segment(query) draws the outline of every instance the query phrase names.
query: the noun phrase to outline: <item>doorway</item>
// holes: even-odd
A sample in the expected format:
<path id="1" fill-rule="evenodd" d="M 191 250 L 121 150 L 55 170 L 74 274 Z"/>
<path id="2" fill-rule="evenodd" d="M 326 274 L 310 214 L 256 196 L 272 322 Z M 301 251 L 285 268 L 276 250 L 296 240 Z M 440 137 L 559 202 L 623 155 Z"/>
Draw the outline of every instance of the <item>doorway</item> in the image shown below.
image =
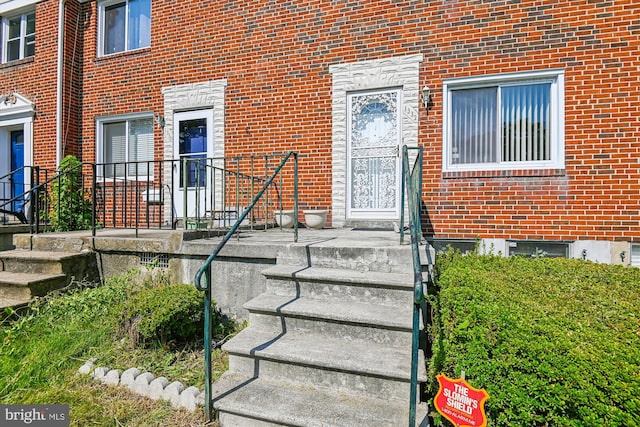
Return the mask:
<path id="1" fill-rule="evenodd" d="M 207 185 L 211 177 L 211 159 L 213 155 L 213 110 L 196 110 L 174 114 L 174 158 L 179 160 L 179 164 L 174 166 L 174 205 L 178 217 L 204 217 L 207 210 Z"/>
<path id="2" fill-rule="evenodd" d="M 371 91 L 349 93 L 347 97 L 347 147 L 347 219 L 394 220 L 399 219 L 401 168 L 400 170 L 401 123 L 401 89 L 386 89 Z"/>

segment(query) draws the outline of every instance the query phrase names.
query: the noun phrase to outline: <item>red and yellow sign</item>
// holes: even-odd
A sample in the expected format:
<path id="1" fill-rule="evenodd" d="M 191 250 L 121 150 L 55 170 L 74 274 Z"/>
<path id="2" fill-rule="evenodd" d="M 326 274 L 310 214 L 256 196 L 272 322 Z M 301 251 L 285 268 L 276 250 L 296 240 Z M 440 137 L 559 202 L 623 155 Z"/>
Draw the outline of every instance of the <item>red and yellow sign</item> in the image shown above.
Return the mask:
<path id="1" fill-rule="evenodd" d="M 434 400 L 434 404 L 438 412 L 457 427 L 486 427 L 486 415 L 484 409 L 484 403 L 489 397 L 488 393 L 483 389 L 477 389 L 470 386 L 465 380 L 461 379 L 452 380 L 443 375 L 438 375 L 439 389 Z"/>

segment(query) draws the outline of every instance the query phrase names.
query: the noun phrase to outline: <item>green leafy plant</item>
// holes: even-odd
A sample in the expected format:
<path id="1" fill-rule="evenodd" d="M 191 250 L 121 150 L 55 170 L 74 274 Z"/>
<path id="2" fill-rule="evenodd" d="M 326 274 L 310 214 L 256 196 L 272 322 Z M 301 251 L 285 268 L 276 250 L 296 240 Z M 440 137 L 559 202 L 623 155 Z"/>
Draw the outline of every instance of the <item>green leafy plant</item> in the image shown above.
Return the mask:
<path id="1" fill-rule="evenodd" d="M 84 192 L 82 181 L 82 164 L 76 157 L 71 155 L 65 157 L 61 162 L 58 172 L 51 185 L 51 209 L 50 222 L 53 229 L 57 231 L 64 231 L 90 229 L 92 225 L 92 206 L 91 201 Z"/>
<path id="2" fill-rule="evenodd" d="M 437 258 L 437 293 L 431 296 L 437 316 L 432 329 L 433 355 L 429 364 L 430 378 L 429 393 L 433 396 L 437 390 L 436 374 L 443 373 L 451 377 L 459 377 L 464 370 L 471 386 L 486 389 L 490 396 L 485 408 L 490 426 L 638 426 L 640 417 L 640 336 L 638 329 L 640 314 L 640 269 L 565 259 L 486 256 L 475 254 L 464 256 L 451 252 Z M 434 425 L 448 425 L 437 416 Z"/>
<path id="3" fill-rule="evenodd" d="M 125 327 L 133 344 L 152 344 L 158 342 L 163 345 L 173 342 L 184 342 L 201 338 L 203 333 L 203 295 L 191 285 L 185 284 L 176 284 L 147 289 L 134 296 L 127 304 Z"/>

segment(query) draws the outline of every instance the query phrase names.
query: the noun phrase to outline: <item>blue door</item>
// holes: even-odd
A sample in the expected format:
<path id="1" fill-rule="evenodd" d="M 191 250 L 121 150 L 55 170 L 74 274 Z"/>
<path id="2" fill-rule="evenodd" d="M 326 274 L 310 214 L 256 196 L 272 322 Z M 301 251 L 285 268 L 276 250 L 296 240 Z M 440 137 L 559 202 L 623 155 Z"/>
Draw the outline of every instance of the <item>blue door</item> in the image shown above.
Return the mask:
<path id="1" fill-rule="evenodd" d="M 24 165 L 24 134 L 22 130 L 11 131 L 11 170 L 15 171 L 12 177 L 11 186 L 11 197 L 13 198 L 24 193 L 25 188 L 24 171 L 23 167 Z M 24 201 L 23 199 L 17 200 L 12 203 L 12 211 L 19 212 L 23 210 Z"/>

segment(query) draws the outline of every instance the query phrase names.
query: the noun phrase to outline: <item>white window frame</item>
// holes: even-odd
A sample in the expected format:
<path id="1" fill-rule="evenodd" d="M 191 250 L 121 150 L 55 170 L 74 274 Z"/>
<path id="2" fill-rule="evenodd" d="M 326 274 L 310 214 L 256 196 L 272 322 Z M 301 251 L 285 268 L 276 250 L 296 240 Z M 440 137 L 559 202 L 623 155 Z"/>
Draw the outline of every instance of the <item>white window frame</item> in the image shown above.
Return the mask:
<path id="1" fill-rule="evenodd" d="M 449 79 L 443 80 L 443 172 L 471 171 L 491 171 L 545 169 L 564 169 L 565 165 L 564 146 L 564 70 L 544 70 L 546 71 L 523 72 L 491 75 L 485 76 Z M 452 94 L 455 90 L 503 86 L 518 84 L 534 84 L 536 83 L 550 83 L 550 125 L 551 159 L 542 161 L 505 162 L 500 161 L 492 163 L 452 164 L 452 144 L 450 138 L 452 131 Z M 498 116 L 500 111 L 500 100 L 498 96 L 497 108 Z"/>
<path id="2" fill-rule="evenodd" d="M 640 243 L 631 243 L 630 246 L 630 253 L 629 262 L 631 266 L 640 268 Z"/>
<path id="3" fill-rule="evenodd" d="M 33 14 L 35 19 L 36 8 L 32 7 L 27 9 L 23 9 L 17 12 L 13 11 L 9 14 L 2 17 L 2 63 L 6 63 L 32 57 L 35 56 L 35 48 L 34 50 L 34 54 L 29 56 L 25 56 L 25 39 L 28 35 L 26 33 L 28 15 Z M 20 44 L 19 57 L 16 59 L 8 60 L 9 29 L 10 27 L 9 21 L 19 17 L 20 17 L 21 21 L 20 35 L 19 36 Z M 34 31 L 34 44 L 35 42 L 35 36 L 36 32 Z M 37 21 L 36 23 L 36 30 L 37 32 Z"/>
<path id="4" fill-rule="evenodd" d="M 130 48 L 128 45 L 129 41 L 129 37 L 128 33 L 129 31 L 128 16 L 129 0 L 107 0 L 98 2 L 98 34 L 97 39 L 98 47 L 97 45 L 98 56 L 116 55 L 125 52 L 129 52 L 148 48 L 151 45 L 134 48 Z M 110 6 L 121 3 L 125 3 L 125 15 L 124 34 L 125 46 L 124 50 L 116 52 L 104 52 L 105 32 L 104 24 L 105 18 L 105 9 Z M 152 31 L 150 27 L 148 31 Z"/>
<path id="5" fill-rule="evenodd" d="M 96 142 L 96 163 L 99 164 L 105 163 L 104 155 L 105 149 L 104 125 L 109 124 L 125 122 L 125 152 L 127 156 L 126 163 L 131 162 L 128 158 L 129 154 L 129 122 L 134 120 L 147 119 L 151 120 L 152 126 L 152 144 L 155 145 L 154 128 L 155 124 L 152 111 L 147 113 L 132 114 L 104 117 L 96 120 L 96 133 L 97 137 Z M 154 168 L 151 164 L 148 174 L 137 176 L 133 174 L 126 173 L 127 180 L 136 181 L 150 181 L 154 179 Z M 105 178 L 103 168 L 97 169 L 97 176 L 107 182 L 120 180 L 124 178 L 125 174 Z M 155 161 L 155 156 L 148 160 Z M 155 148 L 152 146 L 152 152 L 155 153 Z"/>

